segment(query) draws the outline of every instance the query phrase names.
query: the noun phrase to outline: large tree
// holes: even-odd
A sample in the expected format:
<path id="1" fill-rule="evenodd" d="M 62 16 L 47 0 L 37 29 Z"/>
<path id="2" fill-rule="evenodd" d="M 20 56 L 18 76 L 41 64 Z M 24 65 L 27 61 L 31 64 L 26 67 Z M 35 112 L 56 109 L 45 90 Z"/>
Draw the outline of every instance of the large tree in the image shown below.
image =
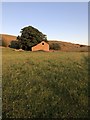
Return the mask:
<path id="1" fill-rule="evenodd" d="M 31 26 L 27 26 L 29 27 L 23 27 L 25 28 L 21 29 L 21 36 L 19 36 L 17 37 L 20 47 L 21 48 L 25 50 L 31 50 L 31 47 L 41 42 L 42 41 L 46 41 L 47 43 L 47 39 L 46 35 L 41 32 L 37 29 Z"/>

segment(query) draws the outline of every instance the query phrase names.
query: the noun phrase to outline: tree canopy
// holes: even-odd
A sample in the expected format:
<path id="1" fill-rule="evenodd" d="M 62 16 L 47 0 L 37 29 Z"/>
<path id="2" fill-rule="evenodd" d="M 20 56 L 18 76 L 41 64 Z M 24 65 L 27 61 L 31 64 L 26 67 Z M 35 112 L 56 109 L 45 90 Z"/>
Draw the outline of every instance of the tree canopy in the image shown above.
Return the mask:
<path id="1" fill-rule="evenodd" d="M 41 32 L 37 29 L 31 26 L 27 26 L 29 27 L 23 27 L 25 28 L 21 29 L 21 33 L 20 31 L 21 34 L 22 35 L 17 37 L 20 47 L 21 48 L 25 50 L 31 50 L 31 47 L 41 42 L 42 41 L 48 42 L 47 41 L 47 39 L 46 35 Z"/>

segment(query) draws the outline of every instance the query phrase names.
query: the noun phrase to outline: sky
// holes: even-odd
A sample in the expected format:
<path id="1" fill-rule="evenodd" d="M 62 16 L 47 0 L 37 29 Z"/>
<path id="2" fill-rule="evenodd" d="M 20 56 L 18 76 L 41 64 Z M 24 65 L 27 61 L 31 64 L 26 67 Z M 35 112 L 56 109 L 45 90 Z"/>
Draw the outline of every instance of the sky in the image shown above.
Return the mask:
<path id="1" fill-rule="evenodd" d="M 0 32 L 0 33 L 14 35 L 18 36 L 20 33 L 21 29 L 27 26 L 32 26 L 36 28 L 43 33 L 47 35 L 47 39 L 50 40 L 54 40 L 70 42 L 78 44 L 88 44 L 88 2 L 2 2 L 2 29 Z"/>

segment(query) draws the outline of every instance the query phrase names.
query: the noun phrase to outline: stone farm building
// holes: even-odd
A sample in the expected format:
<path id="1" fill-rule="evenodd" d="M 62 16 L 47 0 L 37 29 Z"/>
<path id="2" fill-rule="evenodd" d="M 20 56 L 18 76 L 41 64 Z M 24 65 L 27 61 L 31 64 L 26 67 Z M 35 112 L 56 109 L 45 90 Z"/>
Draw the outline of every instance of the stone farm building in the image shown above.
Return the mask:
<path id="1" fill-rule="evenodd" d="M 40 50 L 45 51 L 49 51 L 49 44 L 44 41 L 42 41 L 42 42 L 32 47 L 32 51 L 36 51 Z"/>

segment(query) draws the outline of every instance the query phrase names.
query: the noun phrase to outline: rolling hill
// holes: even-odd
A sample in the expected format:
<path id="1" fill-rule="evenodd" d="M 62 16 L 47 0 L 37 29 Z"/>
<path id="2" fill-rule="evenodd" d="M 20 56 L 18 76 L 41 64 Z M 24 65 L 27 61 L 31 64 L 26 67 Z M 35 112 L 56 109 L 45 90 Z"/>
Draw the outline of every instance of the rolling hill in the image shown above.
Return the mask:
<path id="1" fill-rule="evenodd" d="M 2 34 L 0 34 L 0 41 L 2 41 L 2 46 L 7 47 L 9 46 L 11 41 L 14 40 L 16 40 L 16 36 L 12 35 Z"/>
<path id="2" fill-rule="evenodd" d="M 78 44 L 70 43 L 71 42 L 66 42 L 54 40 L 50 40 L 48 41 L 49 45 L 52 45 L 54 43 L 58 43 L 60 47 L 60 50 L 58 51 L 75 51 L 76 53 L 76 51 L 80 52 L 84 52 L 89 51 L 90 46 Z M 2 41 L 2 46 L 7 47 L 9 47 L 10 43 L 12 40 L 16 40 L 17 37 L 13 35 L 1 34 L 0 35 L 0 41 Z M 53 51 L 52 49 L 51 51 Z"/>
<path id="3" fill-rule="evenodd" d="M 85 52 L 89 50 L 89 46 L 86 45 L 76 44 L 73 43 L 60 41 L 52 40 L 53 41 L 49 41 L 49 45 L 50 45 L 54 43 L 58 43 L 60 46 L 60 51 L 68 51 L 75 52 L 73 51 L 78 52 L 76 51 L 80 52 L 84 52 L 85 50 Z"/>

